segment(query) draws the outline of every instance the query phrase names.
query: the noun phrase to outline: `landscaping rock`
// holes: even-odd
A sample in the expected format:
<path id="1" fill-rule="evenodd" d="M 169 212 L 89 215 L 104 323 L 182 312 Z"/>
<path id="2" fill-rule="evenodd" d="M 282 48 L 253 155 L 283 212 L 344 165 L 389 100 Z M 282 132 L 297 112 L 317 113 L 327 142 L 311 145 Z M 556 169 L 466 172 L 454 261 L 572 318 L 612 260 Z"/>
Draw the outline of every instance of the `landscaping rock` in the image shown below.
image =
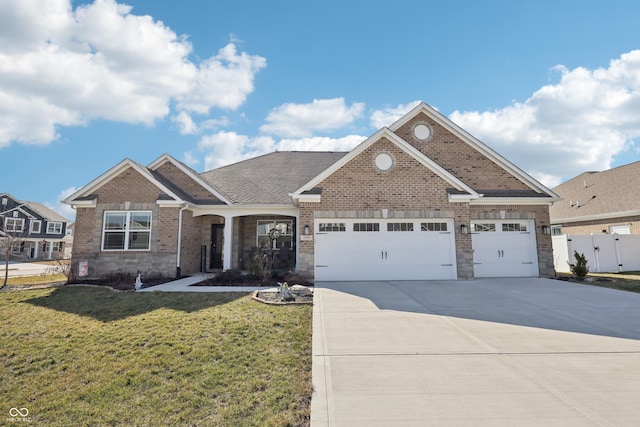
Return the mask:
<path id="1" fill-rule="evenodd" d="M 307 287 L 302 285 L 292 285 L 294 286 L 289 287 L 289 291 L 299 296 L 304 297 L 311 296 L 314 294 L 313 293 L 310 288 Z"/>

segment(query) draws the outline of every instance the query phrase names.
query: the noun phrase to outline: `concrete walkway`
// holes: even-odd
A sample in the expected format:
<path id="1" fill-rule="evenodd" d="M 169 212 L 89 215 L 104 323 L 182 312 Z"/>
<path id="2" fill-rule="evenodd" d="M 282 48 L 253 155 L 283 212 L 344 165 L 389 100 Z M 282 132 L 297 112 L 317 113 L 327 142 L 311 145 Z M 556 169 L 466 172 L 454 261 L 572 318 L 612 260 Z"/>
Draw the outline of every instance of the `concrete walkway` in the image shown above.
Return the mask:
<path id="1" fill-rule="evenodd" d="M 191 276 L 147 288 L 142 289 L 136 292 L 204 292 L 251 292 L 256 290 L 265 289 L 264 287 L 232 286 L 191 286 L 214 276 L 213 274 L 205 273 L 198 273 Z"/>
<path id="2" fill-rule="evenodd" d="M 640 414 L 640 294 L 630 293 L 546 279 L 481 279 L 467 282 L 392 282 L 316 283 L 313 314 L 313 393 L 311 407 L 311 427 L 368 426 L 637 426 Z"/>

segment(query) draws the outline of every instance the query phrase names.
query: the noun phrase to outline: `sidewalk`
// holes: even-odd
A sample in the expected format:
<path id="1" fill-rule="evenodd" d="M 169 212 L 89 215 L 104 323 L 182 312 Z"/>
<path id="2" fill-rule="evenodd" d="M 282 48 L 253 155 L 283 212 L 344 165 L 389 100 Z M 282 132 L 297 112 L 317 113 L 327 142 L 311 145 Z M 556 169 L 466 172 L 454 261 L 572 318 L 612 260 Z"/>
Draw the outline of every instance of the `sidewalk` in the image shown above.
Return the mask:
<path id="1" fill-rule="evenodd" d="M 193 285 L 213 277 L 213 274 L 207 273 L 199 273 L 194 275 L 162 284 L 142 289 L 136 292 L 200 292 L 204 293 L 211 292 L 251 292 L 257 290 L 266 289 L 263 287 L 237 286 L 191 286 Z"/>

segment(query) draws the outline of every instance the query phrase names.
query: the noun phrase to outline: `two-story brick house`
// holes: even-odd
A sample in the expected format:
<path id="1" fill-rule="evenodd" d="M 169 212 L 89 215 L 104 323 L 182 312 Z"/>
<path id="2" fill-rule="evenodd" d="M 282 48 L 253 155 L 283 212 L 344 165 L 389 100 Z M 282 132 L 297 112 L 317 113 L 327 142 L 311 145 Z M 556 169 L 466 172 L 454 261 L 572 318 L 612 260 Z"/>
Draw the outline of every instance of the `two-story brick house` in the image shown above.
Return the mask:
<path id="1" fill-rule="evenodd" d="M 127 158 L 65 200 L 77 208 L 73 261 L 89 261 L 89 276 L 98 276 L 117 271 L 150 273 L 170 275 L 220 268 L 246 268 L 250 252 L 265 245 L 273 250 L 275 260 L 315 276 L 315 280 L 393 280 L 470 279 L 474 277 L 527 276 L 553 275 L 549 214 L 549 204 L 559 199 L 556 194 L 423 102 L 388 128 L 384 127 L 349 152 L 275 152 L 199 174 L 166 154 L 145 167 Z"/>
<path id="2" fill-rule="evenodd" d="M 24 201 L 19 200 L 7 193 L 0 193 L 0 238 L 5 237 L 7 242 L 11 245 L 12 258 L 26 260 L 59 259 L 64 258 L 66 247 L 70 242 L 65 240 L 67 224 L 68 220 L 40 203 Z"/>

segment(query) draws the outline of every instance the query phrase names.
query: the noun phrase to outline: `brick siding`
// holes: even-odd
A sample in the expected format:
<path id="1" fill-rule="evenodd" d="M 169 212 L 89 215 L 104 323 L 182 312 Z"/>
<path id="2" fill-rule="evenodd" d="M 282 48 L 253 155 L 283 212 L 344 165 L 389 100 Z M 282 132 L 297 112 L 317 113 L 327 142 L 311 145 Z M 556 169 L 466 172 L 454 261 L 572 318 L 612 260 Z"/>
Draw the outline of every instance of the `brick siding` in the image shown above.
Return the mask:
<path id="1" fill-rule="evenodd" d="M 473 279 L 473 253 L 470 234 L 461 234 L 460 224 L 469 225 L 471 220 L 481 214 L 499 215 L 502 210 L 535 220 L 540 276 L 553 276 L 553 260 L 550 235 L 542 234 L 540 225 L 549 225 L 548 206 L 471 206 L 465 202 L 449 202 L 446 189 L 452 186 L 385 138 L 381 138 L 317 186 L 322 188 L 321 203 L 301 203 L 298 233 L 302 234 L 305 225 L 313 227 L 316 211 L 367 211 L 379 218 L 381 210 L 386 208 L 390 211 L 447 212 L 454 220 L 458 279 Z M 426 116 L 421 116 L 406 124 L 399 130 L 398 134 L 461 180 L 474 188 L 489 189 L 530 189 L 526 185 L 456 137 L 431 121 L 434 136 L 427 142 L 418 141 L 411 135 L 414 123 L 426 121 Z M 301 241 L 299 265 L 301 270 L 309 273 L 313 272 L 314 260 L 314 241 Z M 379 171 L 374 164 L 375 155 L 383 152 L 389 154 L 394 160 L 393 167 L 387 171 Z"/>

